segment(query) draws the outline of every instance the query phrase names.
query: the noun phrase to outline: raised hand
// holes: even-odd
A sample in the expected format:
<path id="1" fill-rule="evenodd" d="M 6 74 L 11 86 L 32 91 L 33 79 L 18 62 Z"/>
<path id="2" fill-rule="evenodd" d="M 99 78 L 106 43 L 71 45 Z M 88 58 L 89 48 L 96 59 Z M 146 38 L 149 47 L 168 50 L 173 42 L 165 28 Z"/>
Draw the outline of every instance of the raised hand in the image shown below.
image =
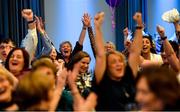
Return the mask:
<path id="1" fill-rule="evenodd" d="M 131 41 L 127 39 L 127 40 L 124 41 L 124 47 L 128 49 L 128 47 L 129 49 L 132 43 Z"/>
<path id="2" fill-rule="evenodd" d="M 129 31 L 128 32 L 128 27 L 126 27 L 123 31 L 124 37 L 128 37 Z"/>
<path id="3" fill-rule="evenodd" d="M 56 84 L 56 85 L 53 96 L 51 100 L 49 109 L 50 111 L 54 111 L 56 109 L 61 97 L 62 93 L 63 90 L 66 83 L 66 78 L 67 80 L 68 73 L 66 68 L 64 68 L 59 75 L 58 74 L 56 81 L 57 79 Z"/>
<path id="4" fill-rule="evenodd" d="M 180 26 L 179 22 L 180 20 L 178 21 L 173 23 L 176 31 L 180 31 Z"/>
<path id="5" fill-rule="evenodd" d="M 64 68 L 64 62 L 65 64 L 64 60 L 60 59 L 56 60 L 54 60 L 54 64 L 55 64 L 58 70 L 57 74 L 58 76 L 60 72 L 61 74 L 61 72 Z"/>
<path id="6" fill-rule="evenodd" d="M 94 93 L 90 93 L 86 100 L 78 93 L 75 95 L 73 95 L 74 99 L 74 102 L 73 107 L 75 111 L 93 111 L 94 110 L 97 103 L 96 99 L 97 101 L 97 95 Z M 78 94 L 80 95 L 77 95 Z"/>
<path id="7" fill-rule="evenodd" d="M 100 28 L 104 20 L 104 14 L 105 16 L 104 12 L 99 12 L 101 13 L 96 14 L 94 18 L 94 24 L 96 28 Z"/>
<path id="8" fill-rule="evenodd" d="M 40 33 L 44 33 L 45 32 L 44 25 L 42 18 L 40 17 L 35 16 L 37 29 Z"/>
<path id="9" fill-rule="evenodd" d="M 23 9 L 21 13 L 23 18 L 27 19 L 25 20 L 28 21 L 33 21 L 33 13 L 31 9 Z"/>
<path id="10" fill-rule="evenodd" d="M 163 27 L 159 25 L 157 25 L 156 29 L 158 33 L 160 36 L 161 37 L 165 37 L 165 31 L 164 27 Z"/>
<path id="11" fill-rule="evenodd" d="M 143 26 L 142 15 L 140 12 L 136 12 L 134 16 L 133 17 L 134 20 L 136 21 L 137 25 L 142 26 Z"/>
<path id="12" fill-rule="evenodd" d="M 88 13 L 84 13 L 82 20 L 83 23 L 83 27 L 90 27 L 91 25 L 91 19 L 89 14 Z"/>
<path id="13" fill-rule="evenodd" d="M 79 62 L 77 65 L 76 63 L 72 72 L 70 70 L 69 72 L 68 79 L 68 83 L 71 89 L 71 90 L 73 97 L 73 102 L 74 100 L 73 105 L 74 111 L 90 111 L 94 110 L 95 107 L 97 103 L 97 97 L 95 93 L 90 93 L 90 94 L 87 98 L 86 100 L 81 96 L 79 92 L 75 83 L 76 78 L 79 72 L 78 73 L 80 66 Z"/>
<path id="14" fill-rule="evenodd" d="M 65 68 L 64 68 L 60 71 L 62 72 L 59 72 L 58 76 L 57 74 L 57 82 L 56 87 L 63 90 L 64 85 L 65 86 L 68 75 L 67 69 Z"/>

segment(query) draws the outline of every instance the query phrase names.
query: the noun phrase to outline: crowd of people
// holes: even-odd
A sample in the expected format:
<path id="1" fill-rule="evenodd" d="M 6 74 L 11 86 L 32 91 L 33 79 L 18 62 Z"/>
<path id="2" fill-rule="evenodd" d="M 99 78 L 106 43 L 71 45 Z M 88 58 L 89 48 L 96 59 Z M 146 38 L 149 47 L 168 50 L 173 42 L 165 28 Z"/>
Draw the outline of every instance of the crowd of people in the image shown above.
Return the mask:
<path id="1" fill-rule="evenodd" d="M 127 39 L 130 36 L 128 27 L 123 30 L 124 36 L 124 45 L 125 49 L 121 52 L 116 50 L 116 46 L 110 41 L 104 42 L 102 27 L 104 19 L 104 12 L 97 13 L 94 17 L 94 29 L 91 25 L 91 18 L 89 14 L 85 13 L 82 18 L 82 30 L 74 48 L 73 49 L 70 41 L 65 41 L 59 44 L 59 50 L 55 48 L 51 40 L 45 30 L 43 21 L 41 17 L 34 16 L 31 9 L 23 9 L 21 13 L 23 18 L 26 20 L 28 27 L 28 32 L 25 38 L 23 39 L 20 47 L 16 47 L 16 44 L 9 38 L 3 38 L 0 42 L 0 110 L 11 110 L 16 111 L 27 110 L 31 111 L 35 110 L 52 111 L 134 111 L 152 111 L 175 110 L 180 110 L 180 62 L 179 43 L 169 41 L 165 33 L 165 29 L 161 26 L 157 25 L 157 32 L 158 32 L 162 42 L 162 50 L 161 54 L 157 54 L 151 36 L 143 34 L 144 25 L 141 12 L 136 12 L 133 17 L 136 24 L 134 33 L 132 39 Z M 83 51 L 83 43 L 87 29 L 90 41 L 90 42 L 94 57 L 92 57 L 85 51 Z M 173 21 L 177 39 L 180 39 L 180 26 L 179 21 Z M 42 41 L 43 47 L 39 55 L 35 56 L 39 37 Z M 94 70 L 90 72 L 89 69 L 89 64 L 92 58 L 95 58 Z M 40 33 L 40 37 L 36 34 Z"/>

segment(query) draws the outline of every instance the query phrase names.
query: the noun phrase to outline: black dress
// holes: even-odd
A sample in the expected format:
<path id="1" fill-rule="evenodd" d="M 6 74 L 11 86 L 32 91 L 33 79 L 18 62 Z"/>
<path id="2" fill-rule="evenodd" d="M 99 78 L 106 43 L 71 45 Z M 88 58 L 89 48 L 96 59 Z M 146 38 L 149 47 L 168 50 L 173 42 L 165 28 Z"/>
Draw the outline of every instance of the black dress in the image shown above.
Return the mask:
<path id="1" fill-rule="evenodd" d="M 110 79 L 110 78 L 106 73 L 103 78 L 99 85 L 95 85 L 93 88 L 97 94 L 98 96 L 98 103 L 96 109 L 97 111 L 101 110 L 102 111 L 115 111 L 122 110 L 120 111 L 126 110 L 128 104 L 132 104 L 134 103 L 135 91 L 135 83 L 133 75 L 131 68 L 130 68 L 128 64 L 125 69 L 125 73 L 121 80 L 119 81 L 115 81 Z"/>

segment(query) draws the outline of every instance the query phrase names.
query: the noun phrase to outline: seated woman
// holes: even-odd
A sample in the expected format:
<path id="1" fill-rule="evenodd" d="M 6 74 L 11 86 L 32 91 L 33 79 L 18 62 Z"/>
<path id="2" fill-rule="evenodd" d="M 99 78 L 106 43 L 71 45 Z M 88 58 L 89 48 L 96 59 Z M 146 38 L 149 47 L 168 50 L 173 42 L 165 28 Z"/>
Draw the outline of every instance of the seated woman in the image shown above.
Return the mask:
<path id="1" fill-rule="evenodd" d="M 9 72 L 1 65 L 0 66 L 0 110 L 4 110 L 11 111 L 17 110 L 18 108 L 14 101 L 13 100 L 12 94 L 16 87 L 18 82 L 18 80 Z"/>
<path id="2" fill-rule="evenodd" d="M 19 83 L 15 92 L 15 101 L 19 107 L 19 110 L 45 110 L 43 111 L 51 109 L 50 108 L 51 101 L 53 98 L 54 85 L 54 81 L 51 79 L 50 79 L 48 75 L 46 75 L 40 71 L 36 71 L 31 73 L 30 73 L 24 76 L 19 82 Z"/>
<path id="3" fill-rule="evenodd" d="M 64 68 L 63 70 L 57 69 L 55 65 L 52 61 L 51 58 L 47 57 L 41 57 L 41 58 L 33 62 L 32 67 L 32 71 L 41 71 L 41 72 L 49 77 L 49 79 L 53 80 L 54 84 L 54 95 L 50 108 L 50 110 L 56 110 L 54 109 L 65 111 L 72 111 L 72 97 L 70 93 L 64 90 L 64 87 L 66 83 L 65 84 L 66 80 L 66 75 L 64 71 Z"/>
<path id="4" fill-rule="evenodd" d="M 5 64 L 5 68 L 11 72 L 16 78 L 21 79 L 23 75 L 24 76 L 28 71 L 29 73 L 29 55 L 27 51 L 23 48 L 15 48 L 11 50 L 7 57 Z"/>
<path id="5" fill-rule="evenodd" d="M 90 91 L 91 85 L 92 74 L 88 72 L 89 66 L 89 62 L 90 64 L 91 59 L 88 53 L 84 52 L 85 51 L 81 51 L 77 53 L 72 57 L 72 58 L 69 64 L 70 68 L 68 69 L 73 70 L 75 64 L 80 63 L 80 67 L 78 76 L 77 77 L 76 83 L 78 88 L 80 92 L 83 97 L 87 97 Z"/>
<path id="6" fill-rule="evenodd" d="M 38 71 L 36 70 L 40 71 L 49 76 L 50 79 L 54 80 L 54 85 L 55 83 L 57 70 L 56 67 L 52 61 L 49 57 L 42 57 L 36 60 L 32 63 L 32 71 Z"/>
<path id="7" fill-rule="evenodd" d="M 141 111 L 175 111 L 180 110 L 180 85 L 176 77 L 176 73 L 172 70 L 165 67 L 154 66 L 150 66 L 146 68 L 145 68 L 141 71 L 138 74 L 136 81 L 136 85 L 137 91 L 136 96 L 136 100 L 138 103 Z"/>

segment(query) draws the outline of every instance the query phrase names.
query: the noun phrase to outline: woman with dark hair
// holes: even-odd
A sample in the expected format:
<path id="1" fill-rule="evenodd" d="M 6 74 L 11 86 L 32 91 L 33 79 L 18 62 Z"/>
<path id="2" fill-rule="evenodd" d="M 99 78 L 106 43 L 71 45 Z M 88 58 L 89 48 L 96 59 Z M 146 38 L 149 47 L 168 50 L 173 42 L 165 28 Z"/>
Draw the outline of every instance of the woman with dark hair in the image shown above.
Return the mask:
<path id="1" fill-rule="evenodd" d="M 90 64 L 91 59 L 89 54 L 83 51 L 80 51 L 74 55 L 69 64 L 69 69 L 72 70 L 73 70 L 75 64 L 80 63 L 80 67 L 78 76 L 77 77 L 76 83 L 79 90 L 81 94 L 81 95 L 85 97 L 88 96 L 88 95 L 90 91 L 91 85 L 92 73 L 91 75 L 88 71 L 89 67 L 89 62 Z"/>
<path id="2" fill-rule="evenodd" d="M 154 66 L 150 66 L 146 68 L 145 68 L 141 71 L 138 74 L 136 81 L 136 85 L 137 91 L 136 96 L 136 100 L 138 103 L 142 111 L 149 111 L 172 110 L 180 110 L 180 84 L 179 84 L 177 79 L 176 74 L 173 70 L 165 68 L 165 67 Z"/>
<path id="3" fill-rule="evenodd" d="M 147 36 L 143 36 L 143 47 L 141 53 L 141 57 L 142 55 L 141 59 L 142 63 L 141 66 L 143 67 L 150 64 L 157 64 L 161 65 L 163 62 L 161 56 L 161 55 L 156 54 L 152 39 L 153 38 L 149 35 Z"/>
<path id="4" fill-rule="evenodd" d="M 19 80 L 21 77 L 22 76 L 28 71 L 29 67 L 29 55 L 27 51 L 23 48 L 15 48 L 11 50 L 7 57 L 5 64 L 5 68 L 15 75 Z"/>

